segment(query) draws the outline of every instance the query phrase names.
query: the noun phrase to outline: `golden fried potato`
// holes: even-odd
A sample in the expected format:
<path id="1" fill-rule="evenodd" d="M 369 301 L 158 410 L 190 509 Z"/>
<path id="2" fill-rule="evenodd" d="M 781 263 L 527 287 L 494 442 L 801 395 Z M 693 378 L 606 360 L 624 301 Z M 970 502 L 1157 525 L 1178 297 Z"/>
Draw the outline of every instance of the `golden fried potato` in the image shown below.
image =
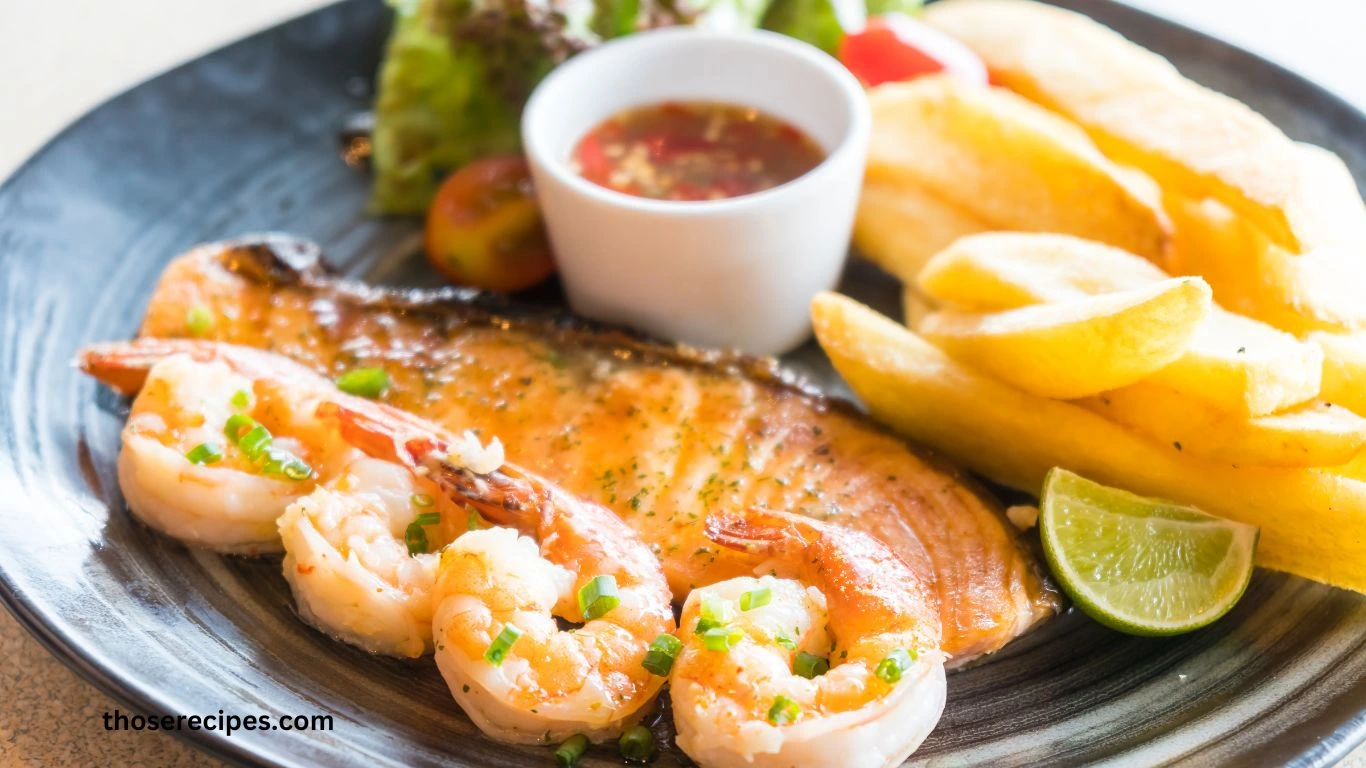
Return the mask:
<path id="1" fill-rule="evenodd" d="M 993 226 L 968 212 L 950 205 L 915 184 L 885 180 L 865 179 L 854 222 L 853 245 L 858 252 L 905 283 L 913 283 L 922 266 L 931 256 L 962 236 L 990 230 Z"/>
<path id="2" fill-rule="evenodd" d="M 1130 290 L 1082 298 L 1058 304 L 1041 304 L 998 313 L 979 314 L 949 311 L 930 314 L 919 323 L 919 333 L 952 356 L 1031 393 L 1047 397 L 1068 398 L 1083 397 L 1137 382 L 1181 358 L 1195 331 L 1211 310 L 1210 288 L 1199 278 L 1177 278 Z"/>
<path id="3" fill-rule="evenodd" d="M 999 232 L 963 237 L 933 256 L 920 271 L 917 281 L 921 293 L 937 301 L 976 311 L 1007 310 L 1040 303 L 1055 303 L 1141 287 L 1169 279 L 1169 275 L 1153 264 L 1121 249 L 1067 235 Z"/>
<path id="4" fill-rule="evenodd" d="M 1026 0 L 949 0 L 927 7 L 923 17 L 930 24 L 960 40 L 985 60 L 994 81 L 1079 123 L 1108 157 L 1146 172 L 1166 189 L 1197 199 L 1214 198 L 1234 211 L 1273 243 L 1295 254 L 1344 242 L 1356 225 L 1340 216 L 1345 205 L 1338 190 L 1320 185 L 1318 174 L 1305 172 L 1293 141 L 1268 120 L 1240 102 L 1185 79 L 1170 63 L 1083 15 Z"/>
<path id="5" fill-rule="evenodd" d="M 918 281 L 921 291 L 933 300 L 981 311 L 1074 300 L 1079 297 L 1137 288 L 1168 279 L 1166 274 L 1143 259 L 1122 250 L 1068 236 L 1015 233 L 990 233 L 961 239 L 926 263 Z M 1191 397 L 1200 398 L 1235 415 L 1262 416 L 1312 400 L 1319 392 L 1323 356 L 1313 346 L 1269 326 L 1215 307 L 1196 333 L 1182 358 L 1154 374 L 1153 380 Z"/>
<path id="6" fill-rule="evenodd" d="M 912 283 L 905 286 L 903 292 L 903 312 L 905 325 L 913 330 L 919 329 L 924 319 L 938 310 L 938 305 L 918 290 L 915 285 Z"/>
<path id="7" fill-rule="evenodd" d="M 1366 288 L 1366 248 L 1356 249 L 1346 246 L 1327 247 L 1297 255 L 1274 244 L 1222 203 L 1211 198 L 1197 199 L 1169 193 L 1164 200 L 1177 230 L 1171 272 L 1200 275 L 1210 283 L 1221 306 L 1300 336 L 1320 329 L 1340 333 L 1366 329 L 1366 301 L 1361 300 Z"/>
<path id="8" fill-rule="evenodd" d="M 905 328 L 850 299 L 827 293 L 813 300 L 813 319 L 816 336 L 835 366 L 874 417 L 911 439 L 933 448 L 997 482 L 1037 495 L 1049 468 L 1060 466 L 1102 483 L 1195 505 L 1211 513 L 1261 527 L 1258 564 L 1366 593 L 1366 482 L 1314 469 L 1231 466 L 1208 462 L 1140 437 L 1075 404 L 1031 396 L 962 365 Z"/>
<path id="9" fill-rule="evenodd" d="M 1325 468 L 1324 471 L 1337 475 L 1366 483 L 1366 452 L 1360 453 L 1348 463 L 1333 467 Z"/>
<path id="10" fill-rule="evenodd" d="M 1184 355 L 1172 364 L 1154 374 L 1150 381 L 1173 389 L 1185 395 L 1201 399 L 1231 413 L 1251 417 L 1264 416 L 1308 402 L 1320 392 L 1323 354 L 1316 347 L 1266 325 L 1216 307 L 1196 331 Z"/>
<path id="11" fill-rule="evenodd" d="M 1171 228 L 1160 206 L 1155 187 L 1106 159 L 1079 128 L 1006 90 L 969 85 L 946 75 L 881 85 L 868 93 L 874 121 L 866 174 L 870 187 L 918 188 L 951 212 L 947 224 L 938 225 L 938 232 L 955 231 L 964 235 L 964 222 L 971 222 L 974 231 L 1007 230 L 1063 232 L 1115 245 L 1159 262 L 1166 258 Z M 866 228 L 859 244 L 875 261 L 886 262 L 881 238 L 868 239 Z M 920 212 L 923 202 L 910 205 Z"/>
<path id="12" fill-rule="evenodd" d="M 1366 420 L 1343 407 L 1319 401 L 1267 416 L 1250 417 L 1225 411 L 1151 381 L 1146 381 L 1077 402 L 1084 407 L 1157 442 L 1208 460 L 1237 465 L 1319 467 L 1343 464 L 1351 460 L 1366 444 Z"/>
<path id="13" fill-rule="evenodd" d="M 1310 335 L 1310 340 L 1322 349 L 1324 356 L 1322 375 L 1321 397 L 1328 402 L 1342 406 L 1362 415 L 1366 415 L 1366 332 L 1351 334 L 1334 334 L 1318 332 Z"/>

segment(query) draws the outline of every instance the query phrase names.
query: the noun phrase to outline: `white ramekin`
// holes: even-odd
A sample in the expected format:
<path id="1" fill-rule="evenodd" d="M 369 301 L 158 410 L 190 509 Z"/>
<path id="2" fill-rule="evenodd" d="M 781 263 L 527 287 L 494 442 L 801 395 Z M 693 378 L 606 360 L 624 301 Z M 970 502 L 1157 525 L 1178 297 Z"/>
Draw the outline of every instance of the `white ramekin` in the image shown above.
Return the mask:
<path id="1" fill-rule="evenodd" d="M 553 71 L 532 94 L 522 118 L 522 138 L 563 281 L 573 308 L 584 315 L 630 325 L 663 337 L 703 346 L 736 347 L 754 354 L 776 354 L 800 344 L 810 333 L 809 300 L 837 282 L 846 254 L 869 141 L 870 117 L 865 95 L 855 78 L 839 62 L 812 46 L 769 32 L 728 33 L 676 28 L 630 35 L 575 57 Z M 602 188 L 576 175 L 568 163 L 574 146 L 591 128 L 624 109 L 669 100 L 711 100 L 751 106 L 801 128 L 828 152 L 826 160 L 793 182 L 759 193 L 718 201 L 680 202 L 638 198 Z"/>

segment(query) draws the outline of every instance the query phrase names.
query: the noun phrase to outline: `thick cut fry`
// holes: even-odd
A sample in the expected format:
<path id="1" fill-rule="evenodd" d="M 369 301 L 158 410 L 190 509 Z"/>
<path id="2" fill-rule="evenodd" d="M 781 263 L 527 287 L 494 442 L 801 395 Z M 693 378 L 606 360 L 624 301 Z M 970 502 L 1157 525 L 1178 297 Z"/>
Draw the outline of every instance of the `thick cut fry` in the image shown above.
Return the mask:
<path id="1" fill-rule="evenodd" d="M 1366 248 L 1356 249 L 1346 246 L 1328 247 L 1297 255 L 1277 246 L 1220 202 L 1211 198 L 1199 199 L 1169 193 L 1164 200 L 1176 227 L 1176 243 L 1171 261 L 1172 272 L 1201 275 L 1210 283 L 1221 306 L 1300 336 L 1316 330 L 1347 332 L 1366 328 Z"/>
<path id="2" fill-rule="evenodd" d="M 1366 332 L 1347 335 L 1318 332 L 1311 335 L 1310 339 L 1320 347 L 1324 354 L 1322 377 L 1321 397 L 1328 402 L 1345 407 L 1366 417 Z"/>
<path id="3" fill-rule="evenodd" d="M 954 357 L 1029 392 L 1047 397 L 1070 398 L 1086 396 L 1134 383 L 1179 359 L 1211 307 L 1210 290 L 1199 278 L 1180 278 L 1126 291 L 1082 298 L 1059 304 L 1042 304 L 998 313 L 978 314 L 940 311 L 921 320 L 918 332 Z"/>
<path id="4" fill-rule="evenodd" d="M 903 296 L 903 313 L 905 325 L 913 330 L 919 329 L 925 318 L 936 312 L 939 308 L 934 301 L 928 298 L 918 290 L 914 284 L 908 284 L 904 287 Z"/>
<path id="5" fill-rule="evenodd" d="M 1366 444 L 1366 421 L 1344 407 L 1317 402 L 1267 416 L 1249 417 L 1224 411 L 1156 383 L 1143 382 L 1077 402 L 1084 407 L 1157 442 L 1212 461 L 1237 465 L 1300 467 L 1320 467 L 1343 464 L 1351 460 Z"/>
<path id="6" fill-rule="evenodd" d="M 1365 483 L 1366 483 L 1366 452 L 1362 452 L 1349 462 L 1339 466 L 1327 468 L 1324 470 L 1330 473 Z"/>
<path id="7" fill-rule="evenodd" d="M 1067 235 L 1000 232 L 971 236 L 959 239 L 932 257 L 920 272 L 917 282 L 922 294 L 937 301 L 976 311 L 997 311 L 1044 303 L 1057 303 L 1145 286 L 1169 279 L 1169 275 L 1149 262 L 1121 249 Z"/>
<path id="8" fill-rule="evenodd" d="M 905 283 L 913 283 L 922 266 L 933 255 L 960 237 L 993 229 L 992 225 L 972 215 L 969 211 L 954 207 L 914 184 L 866 178 L 857 210 L 853 232 L 853 245 L 858 252 Z"/>
<path id="9" fill-rule="evenodd" d="M 930 299 L 981 311 L 1074 300 L 1079 297 L 1151 285 L 1168 278 L 1165 273 L 1139 257 L 1114 248 L 1066 236 L 1010 233 L 991 233 L 961 239 L 926 263 L 917 284 Z M 1318 394 L 1323 356 L 1314 347 L 1274 328 L 1215 307 L 1195 334 L 1181 359 L 1154 374 L 1154 381 L 1235 414 L 1258 417 L 1308 402 Z"/>
<path id="10" fill-rule="evenodd" d="M 994 81 L 1078 122 L 1109 157 L 1147 172 L 1165 188 L 1196 198 L 1213 197 L 1232 209 L 1274 243 L 1296 254 L 1344 242 L 1355 226 L 1338 215 L 1345 207 L 1336 190 L 1322 187 L 1298 162 L 1295 144 L 1272 123 L 1242 103 L 1186 80 L 1170 63 L 1080 14 L 1025 0 L 950 0 L 927 7 L 924 17 L 931 24 L 962 41 L 984 59 Z"/>
<path id="11" fill-rule="evenodd" d="M 1031 396 L 963 366 L 900 325 L 845 297 L 823 293 L 812 302 L 816 337 L 840 373 L 874 416 L 905 436 L 936 449 L 999 483 L 1037 494 L 1049 469 L 1059 465 L 1095 481 L 1198 506 L 1208 512 L 1261 527 L 1258 564 L 1366 593 L 1366 483 L 1314 469 L 1235 467 L 1208 462 L 1144 439 L 1077 405 Z"/>
<path id="12" fill-rule="evenodd" d="M 1323 356 L 1318 348 L 1262 323 L 1216 308 L 1196 331 L 1184 355 L 1172 364 L 1154 374 L 1150 381 L 1173 389 L 1185 395 L 1201 399 L 1231 413 L 1252 417 L 1263 416 L 1297 406 L 1313 399 L 1320 391 Z"/>
<path id="13" fill-rule="evenodd" d="M 979 225 L 972 231 L 1001 230 L 1064 232 L 1115 245 L 1161 263 L 1167 256 L 1171 230 L 1153 186 L 1106 159 L 1079 128 L 1006 90 L 969 85 L 947 75 L 879 86 L 869 93 L 874 125 L 866 173 L 869 185 L 917 187 L 950 209 L 962 212 L 946 229 L 960 229 L 963 217 Z M 869 254 L 881 261 L 876 240 Z"/>

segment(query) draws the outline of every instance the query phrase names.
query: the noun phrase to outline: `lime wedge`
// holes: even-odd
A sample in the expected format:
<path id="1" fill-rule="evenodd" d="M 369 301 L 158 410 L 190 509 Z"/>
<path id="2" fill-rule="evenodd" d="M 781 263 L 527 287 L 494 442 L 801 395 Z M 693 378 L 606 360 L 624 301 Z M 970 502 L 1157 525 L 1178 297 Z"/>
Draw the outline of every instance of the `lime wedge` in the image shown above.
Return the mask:
<path id="1" fill-rule="evenodd" d="M 1258 534 L 1256 527 L 1215 517 L 1195 509 L 1097 484 L 1066 470 L 1054 468 L 1046 478 L 1041 500 L 1039 526 L 1046 558 L 1055 577 L 1072 600 L 1091 618 L 1118 631 L 1142 636 L 1174 635 L 1207 626 L 1232 608 L 1244 592 L 1250 580 Z"/>

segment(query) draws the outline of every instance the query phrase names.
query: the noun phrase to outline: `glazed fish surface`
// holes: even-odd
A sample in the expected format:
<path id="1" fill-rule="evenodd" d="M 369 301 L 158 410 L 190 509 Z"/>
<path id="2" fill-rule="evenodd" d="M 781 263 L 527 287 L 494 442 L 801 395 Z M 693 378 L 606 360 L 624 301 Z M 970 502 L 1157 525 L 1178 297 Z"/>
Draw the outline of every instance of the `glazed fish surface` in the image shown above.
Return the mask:
<path id="1" fill-rule="evenodd" d="M 760 557 L 716 546 L 703 532 L 710 512 L 756 508 L 792 512 L 861 529 L 888 544 L 929 585 L 940 603 L 944 651 L 957 663 L 992 652 L 1057 610 L 1058 598 L 994 501 L 959 474 L 887 433 L 845 403 L 825 398 L 768 360 L 665 344 L 556 312 L 510 305 L 505 299 L 465 289 L 403 290 L 372 287 L 331 276 L 311 242 L 272 235 L 198 247 L 169 264 L 153 294 L 140 335 L 150 337 L 201 337 L 272 350 L 329 376 L 364 367 L 382 367 L 391 379 L 383 401 L 458 431 L 472 429 L 484 439 L 499 437 L 510 460 L 620 514 L 659 555 L 676 601 L 693 588 L 755 573 Z"/>

